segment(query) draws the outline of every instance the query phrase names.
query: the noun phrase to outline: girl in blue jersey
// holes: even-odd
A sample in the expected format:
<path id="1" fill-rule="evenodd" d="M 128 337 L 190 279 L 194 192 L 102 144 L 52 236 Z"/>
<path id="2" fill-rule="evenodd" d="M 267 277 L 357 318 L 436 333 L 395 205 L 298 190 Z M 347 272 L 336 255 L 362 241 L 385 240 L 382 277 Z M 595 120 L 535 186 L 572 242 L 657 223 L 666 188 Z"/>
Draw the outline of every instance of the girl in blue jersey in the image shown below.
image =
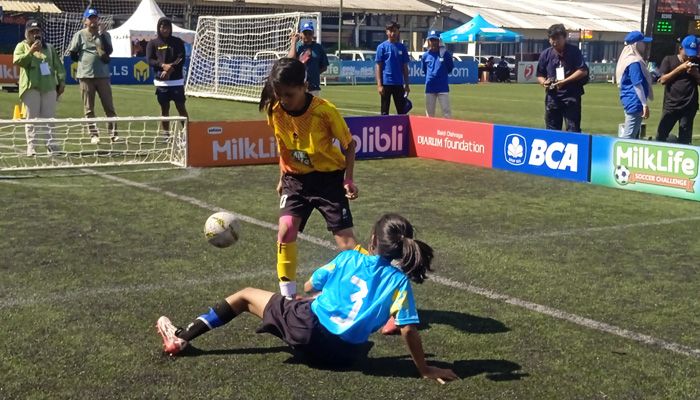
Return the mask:
<path id="1" fill-rule="evenodd" d="M 254 288 L 246 288 L 229 296 L 198 317 L 184 329 L 174 326 L 165 315 L 158 319 L 156 326 L 163 340 L 164 351 L 174 356 L 184 349 L 191 340 L 212 329 L 224 325 L 243 312 L 248 312 L 262 318 L 262 323 L 257 332 L 266 332 L 277 336 L 313 361 L 336 365 L 350 365 L 367 354 L 369 335 L 384 325 L 393 315 L 421 376 L 442 382 L 458 378 L 453 371 L 428 365 L 425 358 L 417 326 L 419 322 L 410 282 L 422 283 L 433 259 L 433 249 L 424 242 L 415 239 L 412 225 L 402 216 L 395 214 L 385 214 L 375 223 L 371 237 L 370 256 L 355 250 L 345 250 L 326 265 L 315 271 L 305 286 L 305 290 L 315 296 L 311 299 L 290 300 L 276 293 Z"/>

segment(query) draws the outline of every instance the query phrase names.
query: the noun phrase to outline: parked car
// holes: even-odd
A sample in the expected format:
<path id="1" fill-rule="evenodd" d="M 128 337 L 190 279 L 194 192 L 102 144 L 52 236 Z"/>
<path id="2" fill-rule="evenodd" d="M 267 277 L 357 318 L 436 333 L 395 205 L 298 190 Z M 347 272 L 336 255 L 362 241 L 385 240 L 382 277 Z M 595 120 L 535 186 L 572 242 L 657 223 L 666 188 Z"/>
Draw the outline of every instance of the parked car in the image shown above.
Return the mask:
<path id="1" fill-rule="evenodd" d="M 254 60 L 269 60 L 274 61 L 281 58 L 286 57 L 288 53 L 286 52 L 264 51 L 258 51 L 253 57 Z"/>
<path id="2" fill-rule="evenodd" d="M 473 56 L 463 53 L 453 53 L 453 60 L 456 61 L 476 61 L 476 58 Z"/>
<path id="3" fill-rule="evenodd" d="M 376 51 L 368 50 L 342 50 L 339 54 L 336 50 L 335 54 L 340 60 L 349 61 L 375 61 Z"/>
<path id="4" fill-rule="evenodd" d="M 327 54 L 327 58 L 329 62 L 339 61 L 340 60 L 338 56 L 334 54 Z"/>

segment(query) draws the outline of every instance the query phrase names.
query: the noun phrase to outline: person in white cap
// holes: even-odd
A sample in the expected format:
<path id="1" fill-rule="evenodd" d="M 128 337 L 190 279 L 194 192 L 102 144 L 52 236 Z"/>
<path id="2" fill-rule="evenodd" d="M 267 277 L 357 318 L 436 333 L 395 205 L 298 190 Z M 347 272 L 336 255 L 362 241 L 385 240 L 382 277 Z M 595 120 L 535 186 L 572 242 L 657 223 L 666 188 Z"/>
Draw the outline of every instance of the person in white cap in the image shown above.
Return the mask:
<path id="1" fill-rule="evenodd" d="M 623 130 L 619 133 L 618 137 L 637 139 L 640 135 L 642 120 L 649 118 L 650 113 L 647 101 L 653 99 L 652 84 L 653 82 L 646 63 L 643 57 L 647 43 L 651 42 L 652 38 L 646 37 L 639 31 L 632 31 L 625 38 L 625 46 L 620 55 L 616 68 L 616 80 L 620 88 L 620 99 L 625 115 Z"/>
<path id="2" fill-rule="evenodd" d="M 436 103 L 439 101 L 444 118 L 451 118 L 451 110 L 449 96 L 448 74 L 453 70 L 454 66 L 452 54 L 443 47 L 440 47 L 440 34 L 434 30 L 430 30 L 427 37 L 428 43 L 428 51 L 425 52 L 421 59 L 422 69 L 426 77 L 425 85 L 426 101 L 426 115 L 430 117 L 435 117 Z"/>
<path id="3" fill-rule="evenodd" d="M 325 72 L 329 64 L 327 55 L 322 46 L 314 40 L 314 25 L 310 22 L 306 22 L 301 25 L 300 34 L 292 33 L 290 40 L 290 47 L 288 54 L 288 58 L 296 58 L 306 66 L 307 76 L 308 92 L 317 97 L 320 95 L 320 75 Z"/>
<path id="4" fill-rule="evenodd" d="M 678 143 L 690 144 L 692 139 L 693 124 L 698 108 L 698 84 L 700 84 L 700 72 L 698 68 L 698 47 L 697 38 L 693 35 L 688 35 L 682 41 L 677 55 L 665 56 L 659 69 L 660 75 L 659 82 L 664 85 L 664 96 L 663 109 L 657 132 L 656 141 L 668 141 L 670 132 L 677 122 L 679 126 Z"/>
<path id="5" fill-rule="evenodd" d="M 42 118 L 55 118 L 57 99 L 63 92 L 65 87 L 65 71 L 62 58 L 51 44 L 42 41 L 42 30 L 39 23 L 33 19 L 26 22 L 25 40 L 17 44 L 13 54 L 13 64 L 20 67 L 19 96 L 27 111 L 27 119 Z M 58 145 L 54 140 L 51 127 L 31 124 L 26 124 L 25 131 L 27 142 L 27 156 L 35 156 L 36 134 L 40 136 L 46 136 L 46 145 L 49 155 L 59 151 Z"/>

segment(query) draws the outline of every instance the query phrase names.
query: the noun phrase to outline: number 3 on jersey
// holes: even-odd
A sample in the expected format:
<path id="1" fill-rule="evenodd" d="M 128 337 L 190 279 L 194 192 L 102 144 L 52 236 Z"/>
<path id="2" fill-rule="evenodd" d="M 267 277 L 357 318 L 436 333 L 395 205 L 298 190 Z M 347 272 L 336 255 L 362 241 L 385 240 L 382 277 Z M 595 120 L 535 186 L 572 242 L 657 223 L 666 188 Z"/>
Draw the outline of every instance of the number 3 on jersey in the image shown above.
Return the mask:
<path id="1" fill-rule="evenodd" d="M 363 303 L 363 299 L 367 296 L 368 292 L 367 285 L 365 281 L 353 275 L 350 281 L 359 288 L 359 291 L 354 293 L 350 296 L 353 306 L 349 314 L 344 318 L 337 316 L 333 316 L 329 319 L 338 325 L 342 326 L 351 324 L 357 316 L 361 308 Z"/>

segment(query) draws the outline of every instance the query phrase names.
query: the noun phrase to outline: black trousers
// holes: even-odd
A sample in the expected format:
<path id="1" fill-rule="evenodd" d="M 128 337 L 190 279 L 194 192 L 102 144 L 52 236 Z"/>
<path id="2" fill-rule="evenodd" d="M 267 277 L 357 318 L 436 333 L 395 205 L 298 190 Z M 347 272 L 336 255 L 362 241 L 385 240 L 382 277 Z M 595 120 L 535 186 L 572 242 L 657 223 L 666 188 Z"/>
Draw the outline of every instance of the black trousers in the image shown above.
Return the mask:
<path id="1" fill-rule="evenodd" d="M 566 125 L 566 131 L 573 132 L 581 132 L 581 97 L 569 101 L 549 100 L 545 102 L 545 119 L 546 129 L 555 130 L 562 130 L 562 126 L 565 121 Z"/>
<path id="2" fill-rule="evenodd" d="M 698 109 L 698 105 L 693 105 L 677 110 L 670 110 L 664 109 L 658 127 L 656 141 L 667 141 L 670 132 L 676 123 L 678 122 L 679 126 L 678 139 L 678 143 L 687 144 L 691 144 L 694 119 Z"/>
<path id="3" fill-rule="evenodd" d="M 396 108 L 397 114 L 403 114 L 405 107 L 405 100 L 404 95 L 405 93 L 403 85 L 383 85 L 383 93 L 381 96 L 381 115 L 389 115 L 390 99 L 393 95 L 394 103 Z"/>

